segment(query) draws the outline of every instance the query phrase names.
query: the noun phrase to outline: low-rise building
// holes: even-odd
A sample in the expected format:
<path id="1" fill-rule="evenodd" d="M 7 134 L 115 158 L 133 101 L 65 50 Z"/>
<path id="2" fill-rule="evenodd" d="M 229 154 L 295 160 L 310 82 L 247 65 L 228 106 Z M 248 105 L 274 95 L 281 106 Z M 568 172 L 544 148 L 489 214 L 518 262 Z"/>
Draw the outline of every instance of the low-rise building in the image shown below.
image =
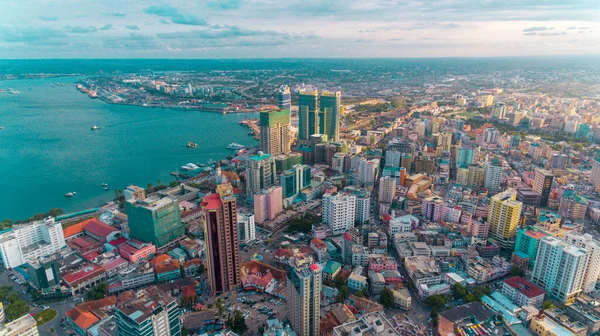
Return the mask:
<path id="1" fill-rule="evenodd" d="M 441 283 L 441 275 L 439 266 L 437 264 L 435 259 L 429 257 L 417 256 L 405 258 L 404 264 L 409 277 L 417 288 L 422 284 L 431 285 L 436 285 Z"/>
<path id="2" fill-rule="evenodd" d="M 503 281 L 501 292 L 514 302 L 520 306 L 525 306 L 529 305 L 540 308 L 544 300 L 545 291 L 538 286 L 520 277 L 513 277 Z"/>
<path id="3" fill-rule="evenodd" d="M 0 326 L 0 335 L 5 336 L 39 336 L 36 320 L 29 314 L 27 314 L 9 323 Z"/>
<path id="4" fill-rule="evenodd" d="M 161 254 L 152 259 L 150 263 L 154 270 L 155 275 L 158 282 L 171 280 L 181 278 L 181 270 L 179 261 L 173 258 L 166 254 Z"/>
<path id="5" fill-rule="evenodd" d="M 358 320 L 343 324 L 333 329 L 333 336 L 344 336 L 348 335 L 363 336 L 375 336 L 380 335 L 397 336 L 401 335 L 386 318 L 382 312 L 372 312 L 374 313 L 365 314 Z"/>
<path id="6" fill-rule="evenodd" d="M 138 240 L 132 239 L 126 243 L 119 245 L 119 252 L 121 256 L 129 262 L 134 263 L 142 259 L 150 257 L 156 253 L 156 247 L 151 243 L 144 243 Z"/>
<path id="7" fill-rule="evenodd" d="M 105 270 L 101 267 L 94 264 L 88 263 L 76 270 L 62 275 L 62 279 L 65 284 L 71 291 L 72 295 L 83 293 L 87 290 L 103 282 L 106 278 L 106 274 Z"/>
<path id="8" fill-rule="evenodd" d="M 409 310 L 411 306 L 412 299 L 409 291 L 405 288 L 402 288 L 398 290 L 392 290 L 394 297 L 394 305 L 400 308 L 405 310 Z"/>

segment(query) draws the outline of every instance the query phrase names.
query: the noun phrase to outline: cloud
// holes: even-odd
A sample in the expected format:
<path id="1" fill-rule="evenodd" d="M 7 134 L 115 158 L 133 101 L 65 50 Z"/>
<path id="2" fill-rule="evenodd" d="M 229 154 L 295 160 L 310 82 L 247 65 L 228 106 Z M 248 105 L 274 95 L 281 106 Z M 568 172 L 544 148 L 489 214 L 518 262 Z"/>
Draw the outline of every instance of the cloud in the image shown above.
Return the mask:
<path id="1" fill-rule="evenodd" d="M 111 24 L 107 24 L 99 28 L 100 31 L 104 31 L 113 29 L 113 25 Z"/>
<path id="2" fill-rule="evenodd" d="M 449 23 L 447 24 L 443 24 L 442 23 L 441 28 L 448 29 L 454 29 L 462 27 L 460 24 L 454 23 Z"/>
<path id="3" fill-rule="evenodd" d="M 144 9 L 145 13 L 162 17 L 166 17 L 170 19 L 170 22 L 177 24 L 188 25 L 202 26 L 207 25 L 207 21 L 203 18 L 200 17 L 194 14 L 183 14 L 176 8 L 167 4 L 166 5 L 154 6 L 149 7 Z"/>
<path id="4" fill-rule="evenodd" d="M 590 27 L 579 27 L 571 26 L 573 27 L 568 27 L 567 30 L 581 30 L 590 29 Z"/>
<path id="5" fill-rule="evenodd" d="M 117 50 L 153 50 L 162 49 L 156 38 L 152 36 L 135 33 L 130 33 L 129 35 L 121 36 L 114 36 L 108 37 L 104 39 L 103 44 L 106 49 Z"/>
<path id="6" fill-rule="evenodd" d="M 555 36 L 566 35 L 566 32 L 557 32 L 553 33 L 538 33 L 538 36 Z"/>
<path id="7" fill-rule="evenodd" d="M 157 36 L 162 39 L 221 39 L 256 36 L 286 36 L 288 34 L 271 30 L 265 30 L 245 29 L 234 26 L 229 26 L 221 29 L 192 30 L 188 31 L 164 33 L 158 33 Z"/>
<path id="8" fill-rule="evenodd" d="M 125 26 L 127 29 L 134 30 L 140 30 L 139 26 L 135 25 L 127 25 Z"/>
<path id="9" fill-rule="evenodd" d="M 386 40 L 388 41 L 404 41 L 404 39 L 400 38 L 392 38 L 390 39 Z"/>
<path id="10" fill-rule="evenodd" d="M 120 17 L 124 17 L 128 15 L 126 13 L 118 12 L 114 12 L 112 13 L 103 13 L 103 15 L 107 16 Z"/>
<path id="11" fill-rule="evenodd" d="M 60 17 L 52 16 L 40 16 L 37 18 L 43 21 L 57 21 L 59 18 Z"/>
<path id="12" fill-rule="evenodd" d="M 67 26 L 63 28 L 70 33 L 81 34 L 92 33 L 97 32 L 98 29 L 96 27 L 92 26 L 85 27 L 79 26 Z"/>
<path id="13" fill-rule="evenodd" d="M 12 43 L 24 43 L 38 45 L 63 45 L 67 43 L 66 39 L 68 36 L 61 30 L 48 27 L 30 27 L 17 29 L 13 27 L 6 27 L 0 26 L 0 41 Z"/>
<path id="14" fill-rule="evenodd" d="M 554 30 L 554 27 L 538 26 L 536 27 L 531 27 L 523 29 L 523 32 L 537 32 L 541 31 Z"/>
<path id="15" fill-rule="evenodd" d="M 229 10 L 236 9 L 240 8 L 243 4 L 245 0 L 215 0 L 208 2 L 207 6 L 210 8 L 215 9 Z"/>

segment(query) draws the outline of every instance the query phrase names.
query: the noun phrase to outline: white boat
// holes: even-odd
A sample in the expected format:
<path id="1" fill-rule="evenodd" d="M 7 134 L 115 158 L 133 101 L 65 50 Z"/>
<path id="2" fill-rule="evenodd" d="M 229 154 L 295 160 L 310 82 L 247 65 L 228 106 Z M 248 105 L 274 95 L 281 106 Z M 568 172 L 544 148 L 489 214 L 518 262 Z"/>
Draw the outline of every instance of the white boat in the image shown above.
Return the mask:
<path id="1" fill-rule="evenodd" d="M 96 125 L 95 125 L 90 129 L 93 130 L 97 130 L 101 128 Z"/>
<path id="2" fill-rule="evenodd" d="M 191 171 L 199 169 L 200 167 L 192 163 L 189 163 L 181 167 L 182 170 L 187 171 Z"/>
<path id="3" fill-rule="evenodd" d="M 232 143 L 227 146 L 227 149 L 238 150 L 244 149 L 247 147 L 243 145 L 238 143 Z"/>
<path id="4" fill-rule="evenodd" d="M 67 193 L 63 196 L 68 197 L 72 197 L 78 194 L 75 192 L 69 192 Z"/>

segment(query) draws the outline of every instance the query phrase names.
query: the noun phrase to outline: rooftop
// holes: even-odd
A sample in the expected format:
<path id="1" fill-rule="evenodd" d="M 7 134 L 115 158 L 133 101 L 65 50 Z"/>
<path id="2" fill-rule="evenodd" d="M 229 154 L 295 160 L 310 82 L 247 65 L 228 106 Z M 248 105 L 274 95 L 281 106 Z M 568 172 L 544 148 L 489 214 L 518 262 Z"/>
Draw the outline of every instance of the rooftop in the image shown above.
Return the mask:
<path id="1" fill-rule="evenodd" d="M 504 280 L 504 283 L 518 290 L 527 297 L 532 298 L 545 294 L 544 290 L 529 281 L 517 276 Z"/>
<path id="2" fill-rule="evenodd" d="M 131 291 L 122 293 L 118 298 L 117 309 L 122 313 L 139 324 L 151 317 L 159 306 L 163 306 L 165 307 L 171 303 L 175 302 L 175 299 L 165 292 L 156 287 L 151 287 L 135 292 Z"/>
<path id="3" fill-rule="evenodd" d="M 374 313 L 365 314 L 358 320 L 343 324 L 333 329 L 333 336 L 352 335 L 372 336 L 381 335 L 400 335 L 394 328 L 390 322 L 387 319 L 383 313 L 379 312 L 372 312 Z"/>

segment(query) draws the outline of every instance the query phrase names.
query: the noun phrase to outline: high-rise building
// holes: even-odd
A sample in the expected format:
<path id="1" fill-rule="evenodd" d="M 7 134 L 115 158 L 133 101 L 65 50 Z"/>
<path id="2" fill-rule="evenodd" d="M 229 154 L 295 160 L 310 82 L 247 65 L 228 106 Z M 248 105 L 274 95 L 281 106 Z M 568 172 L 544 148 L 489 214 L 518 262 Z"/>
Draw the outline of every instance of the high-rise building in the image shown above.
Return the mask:
<path id="1" fill-rule="evenodd" d="M 301 144 L 310 144 L 310 139 L 313 134 L 317 134 L 319 131 L 318 116 L 319 118 L 319 99 L 317 90 L 301 90 L 298 94 L 298 120 L 299 124 L 298 133 L 298 142 Z"/>
<path id="2" fill-rule="evenodd" d="M 484 180 L 485 173 L 484 168 L 480 163 L 475 163 L 477 164 L 473 164 L 469 165 L 468 169 L 467 182 L 467 186 L 474 187 L 480 187 L 482 184 Z"/>
<path id="3" fill-rule="evenodd" d="M 371 205 L 370 202 L 370 192 L 366 189 L 363 188 L 345 187 L 344 192 L 354 195 L 356 200 L 355 207 L 355 220 L 360 223 L 364 223 L 368 221 L 370 214 Z"/>
<path id="4" fill-rule="evenodd" d="M 287 198 L 295 196 L 303 190 L 307 188 L 311 185 L 311 167 L 308 165 L 295 165 L 290 169 L 285 171 L 279 175 L 279 183 L 283 190 L 282 191 L 283 198 Z"/>
<path id="5" fill-rule="evenodd" d="M 10 231 L 0 234 L 0 253 L 4 267 L 8 269 L 17 267 L 22 265 L 31 259 L 37 259 L 54 253 L 66 246 L 64 235 L 61 223 L 56 221 L 51 216 L 46 219 L 29 223 L 14 225 Z"/>
<path id="6" fill-rule="evenodd" d="M 516 193 L 514 189 L 509 189 L 492 197 L 489 204 L 488 215 L 488 220 L 490 224 L 490 229 L 489 236 L 497 240 L 502 248 L 511 249 L 514 247 L 514 239 L 521 215 L 522 203 L 516 200 Z"/>
<path id="7" fill-rule="evenodd" d="M 287 283 L 288 311 L 288 318 L 295 333 L 299 336 L 319 336 L 320 312 L 321 270 L 319 266 L 315 264 L 310 256 L 299 253 L 289 259 L 287 270 L 288 279 Z"/>
<path id="8" fill-rule="evenodd" d="M 277 97 L 278 101 L 278 107 L 281 109 L 287 109 L 291 108 L 291 92 L 289 86 L 285 85 L 283 85 L 279 88 Z"/>
<path id="9" fill-rule="evenodd" d="M 567 233 L 564 237 L 565 241 L 578 247 L 589 251 L 589 260 L 585 271 L 585 275 L 583 283 L 583 291 L 587 293 L 594 291 L 597 282 L 600 275 L 600 242 L 594 239 L 592 235 L 588 234 L 584 234 L 582 235 L 574 233 Z"/>
<path id="10" fill-rule="evenodd" d="M 320 110 L 319 114 L 320 118 L 319 122 L 320 126 L 320 134 L 327 134 L 329 141 L 339 141 L 339 135 L 341 120 L 341 92 L 331 92 L 323 91 L 320 96 Z"/>
<path id="11" fill-rule="evenodd" d="M 238 214 L 238 229 L 239 239 L 240 243 L 246 243 L 250 242 L 254 240 L 256 236 L 255 220 L 255 216 L 251 214 Z"/>
<path id="12" fill-rule="evenodd" d="M 379 202 L 389 204 L 391 204 L 395 196 L 396 188 L 396 178 L 391 176 L 388 176 L 380 178 L 379 189 Z"/>
<path id="13" fill-rule="evenodd" d="M 157 287 L 153 286 L 148 288 L 138 290 L 137 292 L 126 292 L 118 296 L 119 300 L 115 308 L 115 315 L 117 323 L 119 336 L 150 336 L 154 335 L 175 336 L 180 336 L 182 327 L 180 320 L 181 312 L 179 309 L 177 300 L 168 293 L 161 290 Z"/>
<path id="14" fill-rule="evenodd" d="M 472 148 L 462 147 L 458 149 L 456 156 L 456 166 L 459 167 L 467 167 L 474 162 L 474 160 L 475 150 Z"/>
<path id="15" fill-rule="evenodd" d="M 547 236 L 541 239 L 539 246 L 534 269 L 531 276 L 531 281 L 546 290 L 547 294 L 563 303 L 569 303 L 574 301 L 575 297 L 581 293 L 585 277 L 585 273 L 589 260 L 589 251 L 575 246 L 551 236 Z"/>
<path id="16" fill-rule="evenodd" d="M 264 189 L 268 188 L 274 184 L 276 175 L 275 164 L 274 157 L 270 154 L 266 154 L 262 152 L 258 152 L 258 154 L 249 157 L 246 172 L 246 184 L 248 197 L 250 197 Z"/>
<path id="17" fill-rule="evenodd" d="M 499 102 L 495 103 L 492 109 L 492 118 L 497 119 L 502 119 L 505 117 L 506 111 L 506 106 L 504 102 Z"/>
<path id="18" fill-rule="evenodd" d="M 589 178 L 590 183 L 594 185 L 594 189 L 596 192 L 600 192 L 600 158 L 595 158 L 592 162 L 592 169 L 590 175 L 590 180 Z"/>
<path id="19" fill-rule="evenodd" d="M 547 207 L 548 201 L 550 195 L 552 184 L 554 177 L 551 172 L 541 169 L 535 169 L 535 175 L 533 185 L 533 190 L 540 194 L 540 202 L 539 207 Z"/>
<path id="20" fill-rule="evenodd" d="M 534 269 L 537 253 L 541 239 L 548 235 L 540 231 L 521 228 L 518 230 L 517 235 L 515 246 L 514 253 L 520 252 L 525 255 L 526 255 L 529 260 L 528 265 L 529 269 Z"/>
<path id="21" fill-rule="evenodd" d="M 562 153 L 553 153 L 550 160 L 552 168 L 561 169 L 565 169 L 568 161 L 568 156 Z M 600 168 L 599 166 L 597 176 L 600 177 Z M 600 188 L 597 187 L 597 190 L 600 190 Z"/>
<path id="22" fill-rule="evenodd" d="M 440 147 L 442 151 L 450 151 L 452 144 L 452 133 L 440 133 L 438 134 L 437 135 L 437 140 L 436 149 Z"/>
<path id="23" fill-rule="evenodd" d="M 521 139 L 520 136 L 514 135 L 510 137 L 510 149 L 515 150 L 519 149 Z"/>
<path id="24" fill-rule="evenodd" d="M 29 260 L 26 265 L 27 273 L 30 277 L 31 284 L 38 289 L 44 289 L 56 286 L 60 283 L 60 276 L 59 267 L 56 256 L 57 255 Z"/>
<path id="25" fill-rule="evenodd" d="M 265 189 L 258 193 L 254 194 L 254 210 L 256 223 L 261 224 L 266 221 L 275 219 L 283 210 L 282 191 L 282 186 L 272 186 L 272 187 Z"/>
<path id="26" fill-rule="evenodd" d="M 500 136 L 500 132 L 494 128 L 487 128 L 483 131 L 482 136 L 482 140 L 483 144 L 497 144 L 498 140 Z"/>
<path id="27" fill-rule="evenodd" d="M 128 223 L 131 237 L 146 242 L 151 242 L 158 248 L 164 246 L 185 234 L 185 228 L 181 221 L 179 205 L 177 200 L 171 197 L 150 196 L 141 200 L 133 198 L 126 202 L 126 210 L 128 217 Z"/>
<path id="28" fill-rule="evenodd" d="M 500 191 L 500 184 L 503 171 L 503 167 L 501 161 L 496 158 L 490 160 L 486 160 L 484 167 L 484 186 L 491 191 Z"/>
<path id="29" fill-rule="evenodd" d="M 354 226 L 355 218 L 356 196 L 346 193 L 335 193 L 331 194 L 324 194 L 322 202 L 322 221 L 330 226 L 334 235 L 337 235 L 345 232 Z"/>
<path id="30" fill-rule="evenodd" d="M 203 197 L 201 206 L 205 214 L 205 239 L 207 258 L 208 281 L 213 294 L 220 294 L 231 290 L 240 285 L 240 261 L 237 205 L 231 184 L 222 184 L 217 186 L 216 193 Z"/>
<path id="31" fill-rule="evenodd" d="M 285 154 L 289 153 L 291 151 L 290 146 L 291 139 L 290 132 L 290 108 L 286 108 L 276 111 L 266 111 L 260 113 L 260 150 L 265 153 L 274 155 Z"/>
<path id="32" fill-rule="evenodd" d="M 560 200 L 559 211 L 560 216 L 564 219 L 572 219 L 570 220 L 584 219 L 587 209 L 587 200 L 583 197 L 579 195 L 572 191 L 565 191 L 562 196 Z"/>
<path id="33" fill-rule="evenodd" d="M 442 198 L 435 196 L 430 197 L 422 199 L 422 204 L 421 215 L 428 219 L 436 222 L 445 219 L 447 208 L 447 204 Z"/>
<path id="34" fill-rule="evenodd" d="M 356 172 L 355 182 L 360 186 L 369 187 L 373 186 L 374 182 L 377 177 L 377 174 L 379 170 L 379 166 L 380 160 L 375 158 L 370 160 L 364 158 L 360 158 Z"/>

